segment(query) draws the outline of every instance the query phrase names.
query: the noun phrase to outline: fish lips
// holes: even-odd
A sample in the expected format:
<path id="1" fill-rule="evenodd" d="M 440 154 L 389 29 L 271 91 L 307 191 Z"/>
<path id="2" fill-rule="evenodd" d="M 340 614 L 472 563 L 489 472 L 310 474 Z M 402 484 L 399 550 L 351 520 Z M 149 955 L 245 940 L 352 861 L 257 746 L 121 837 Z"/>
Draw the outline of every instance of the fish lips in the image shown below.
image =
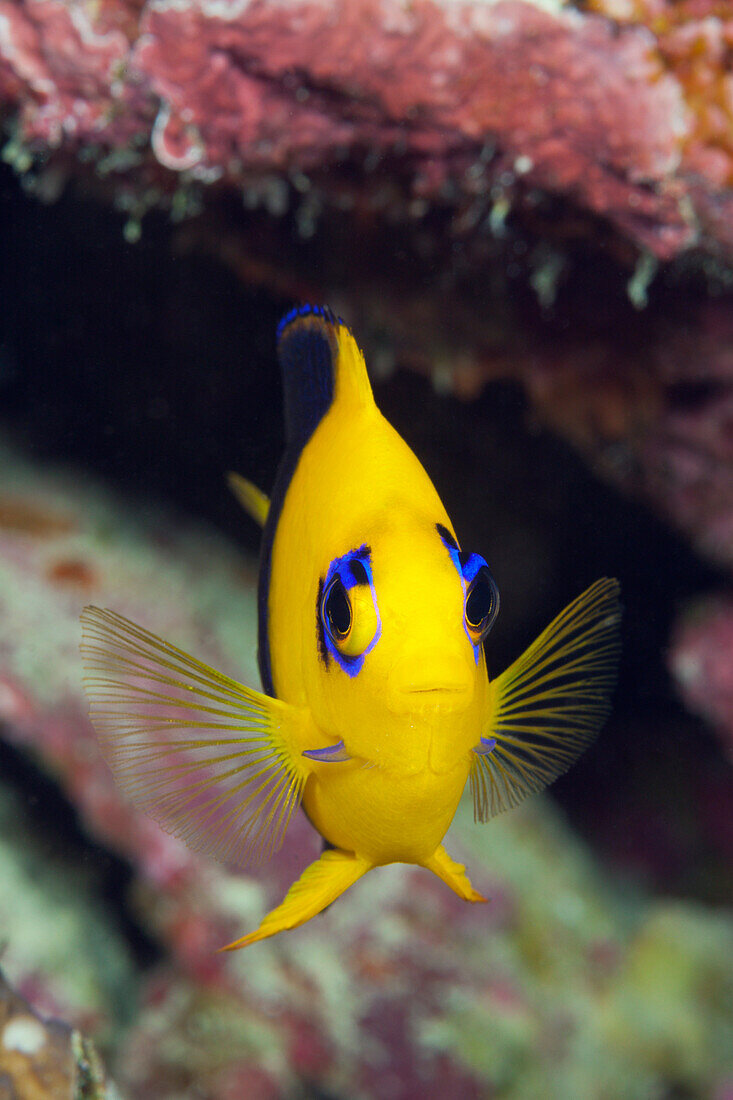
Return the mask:
<path id="1" fill-rule="evenodd" d="M 419 659 L 401 662 L 393 668 L 387 680 L 388 707 L 398 713 L 431 711 L 436 712 L 452 712 L 467 708 L 472 700 L 475 682 L 473 671 L 463 662 L 432 661 Z"/>

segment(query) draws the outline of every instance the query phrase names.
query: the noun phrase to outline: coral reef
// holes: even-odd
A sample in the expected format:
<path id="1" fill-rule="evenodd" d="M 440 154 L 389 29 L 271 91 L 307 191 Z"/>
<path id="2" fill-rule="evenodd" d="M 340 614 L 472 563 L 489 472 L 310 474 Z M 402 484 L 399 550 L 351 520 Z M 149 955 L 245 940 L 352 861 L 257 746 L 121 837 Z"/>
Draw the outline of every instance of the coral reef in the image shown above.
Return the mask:
<path id="1" fill-rule="evenodd" d="M 690 170 L 722 187 L 733 185 L 733 99 L 731 95 L 730 50 L 733 37 L 733 20 L 730 5 L 723 0 L 688 0 L 672 3 L 664 0 L 589 0 L 588 9 L 602 13 L 622 25 L 644 26 L 655 36 L 657 51 L 667 71 L 673 74 L 682 90 L 689 113 L 690 124 L 683 147 L 683 158 Z"/>
<path id="2" fill-rule="evenodd" d="M 733 664 L 730 657 L 733 652 L 733 600 L 728 596 L 716 596 L 692 604 L 678 623 L 671 645 L 670 668 L 690 709 L 705 718 L 720 734 L 728 760 L 733 764 Z M 729 847 L 733 860 L 733 828 L 730 828 Z"/>
<path id="3" fill-rule="evenodd" d="M 0 509 L 0 728 L 7 741 L 52 776 L 73 806 L 90 838 L 125 857 L 136 875 L 128 902 L 135 920 L 160 944 L 161 959 L 140 975 L 141 991 L 119 985 L 119 1028 L 113 1036 L 100 1020 L 109 1066 L 127 1098 L 227 1100 L 240 1095 L 273 1098 L 303 1087 L 337 1096 L 478 1096 L 498 1090 L 511 1099 L 532 1095 L 634 1098 L 681 1089 L 699 1095 L 722 1094 L 733 1078 L 733 920 L 690 903 L 653 901 L 610 885 L 549 803 L 539 798 L 480 829 L 464 804 L 452 831 L 451 845 L 468 859 L 490 906 L 468 907 L 419 870 L 396 866 L 373 872 L 325 915 L 295 932 L 235 955 L 216 954 L 216 948 L 251 925 L 317 850 L 317 838 L 299 816 L 280 854 L 253 876 L 200 861 L 122 803 L 97 749 L 84 713 L 77 653 L 79 607 L 87 601 L 116 607 L 236 675 L 252 678 L 255 629 L 253 571 L 221 537 L 162 510 L 126 505 L 80 477 L 31 464 L 3 449 L 3 500 Z M 14 962 L 21 934 L 10 927 L 7 960 L 19 973 L 29 967 Z M 46 924 L 28 925 L 41 961 Z M 68 967 L 75 967 L 85 948 L 68 948 Z M 56 983 L 58 1010 L 67 1014 L 63 983 Z M 99 937 L 109 936 L 109 917 L 99 911 Z"/>
<path id="4" fill-rule="evenodd" d="M 203 0 L 178 5 L 112 0 L 94 6 L 54 0 L 3 1 L 0 49 L 0 92 L 17 123 L 15 143 L 7 153 L 23 170 L 37 155 L 57 161 L 68 174 L 72 156 L 82 152 L 129 202 L 150 206 L 186 182 L 243 190 L 246 203 L 262 203 L 275 215 L 296 204 L 304 228 L 324 205 L 347 206 L 379 234 L 387 223 L 421 221 L 433 206 L 450 208 L 457 220 L 498 232 L 511 207 L 531 225 L 543 193 L 561 196 L 585 215 L 608 220 L 618 234 L 661 259 L 675 256 L 697 240 L 694 193 L 678 167 L 691 113 L 676 77 L 666 70 L 653 39 L 635 27 L 614 26 L 600 16 L 510 0 L 498 4 L 426 2 L 408 9 L 398 0 L 350 0 L 334 6 L 311 0 L 289 5 L 270 3 L 220 5 Z M 575 236 L 574 217 L 557 215 L 554 234 Z M 179 190 L 179 210 L 187 201 Z"/>
<path id="5" fill-rule="evenodd" d="M 115 1100 L 116 1092 L 106 1081 L 102 1065 L 92 1043 L 79 1032 L 56 1020 L 47 1020 L 38 1015 L 29 1004 L 10 987 L 0 971 L 0 1093 L 10 1100 Z"/>
<path id="6" fill-rule="evenodd" d="M 603 249 L 623 268 L 629 297 L 638 309 L 647 304 L 660 264 L 691 254 L 718 292 L 727 290 L 732 244 L 729 42 L 731 22 L 725 4 L 595 0 L 585 9 L 507 0 L 494 4 L 427 1 L 407 9 L 399 0 L 239 4 L 46 0 L 0 1 L 0 94 L 11 136 L 4 154 L 44 197 L 53 197 L 64 179 L 76 173 L 126 211 L 132 237 L 146 209 L 163 203 L 179 218 L 205 208 L 180 234 L 181 247 L 207 248 L 230 264 L 244 282 L 266 284 L 284 294 L 330 300 L 358 325 L 375 362 L 411 364 L 467 397 L 491 377 L 520 379 L 540 416 L 582 449 L 594 467 L 677 522 L 707 558 L 728 564 L 732 510 L 728 460 L 730 299 L 691 302 L 639 327 L 613 298 L 616 287 L 598 286 L 584 308 L 603 320 L 566 316 L 550 334 L 541 326 L 576 265 L 592 266 Z M 541 308 L 532 314 L 518 297 L 517 285 L 530 286 Z"/>
<path id="7" fill-rule="evenodd" d="M 180 225 L 159 249 L 211 253 L 246 282 L 288 296 L 327 299 L 357 327 L 378 376 L 400 363 L 430 375 L 436 388 L 476 398 L 451 471 L 457 492 L 483 493 L 475 530 L 507 532 L 512 490 L 533 498 L 532 537 L 509 536 L 498 554 L 527 621 L 558 584 L 552 493 L 564 494 L 575 523 L 587 525 L 581 493 L 526 465 L 509 476 L 514 454 L 488 410 L 497 380 L 511 380 L 528 398 L 529 419 L 568 439 L 595 472 L 676 528 L 712 570 L 675 585 L 657 633 L 662 636 L 679 600 L 707 588 L 711 596 L 683 611 L 671 640 L 669 668 L 687 706 L 717 731 L 719 744 L 691 717 L 682 749 L 680 724 L 642 712 L 618 742 L 618 755 L 585 760 L 605 805 L 591 806 L 617 862 L 639 876 L 722 903 L 719 913 L 693 901 L 657 900 L 608 876 L 546 801 L 477 829 L 461 809 L 450 839 L 493 901 L 478 914 L 418 872 L 395 866 L 370 875 L 317 922 L 239 956 L 217 955 L 216 948 L 252 926 L 318 849 L 318 839 L 299 815 L 281 853 L 256 876 L 205 863 L 121 802 L 86 720 L 80 685 L 78 610 L 87 602 L 113 607 L 239 678 L 255 683 L 254 565 L 220 536 L 160 506 L 147 478 L 176 434 L 191 450 L 178 479 L 194 477 L 208 438 L 241 430 L 252 457 L 250 410 L 273 385 L 258 338 L 215 313 L 181 316 L 180 280 L 160 289 L 161 258 L 145 239 L 136 251 L 146 290 L 130 305 L 110 282 L 98 288 L 95 247 L 117 275 L 116 254 L 89 213 L 76 293 L 67 293 L 70 248 L 54 261 L 44 233 L 29 253 L 7 217 L 5 297 L 22 281 L 50 332 L 25 359 L 10 345 L 28 329 L 22 308 L 1 314 L 0 386 L 24 390 L 39 419 L 36 440 L 70 454 L 84 435 L 121 464 L 133 455 L 143 501 L 127 502 L 80 477 L 0 449 L 0 734 L 12 761 L 25 760 L 39 813 L 22 803 L 4 771 L 0 800 L 0 925 L 9 979 L 34 1006 L 94 1035 L 128 1100 L 272 1098 L 302 1090 L 337 1096 L 583 1096 L 590 1100 L 733 1095 L 733 921 L 730 914 L 733 607 L 721 590 L 733 564 L 731 281 L 733 230 L 729 5 L 718 0 L 591 0 L 586 3 L 364 0 L 0 0 L 0 109 L 8 139 L 2 155 L 39 199 L 54 200 L 70 179 L 122 211 L 128 244 L 138 239 L 146 212 L 161 207 Z M 43 783 L 75 813 L 90 856 L 73 864 L 43 812 Z M 627 595 L 642 701 L 653 656 L 642 647 L 651 627 L 632 576 Z M 134 360 L 150 315 L 169 334 L 172 366 Z M 124 861 L 131 881 L 110 894 L 91 852 Z M 432 425 L 406 394 L 411 429 L 429 436 Z M 83 367 L 81 335 L 94 329 L 98 340 Z M 645 746 L 634 777 L 628 746 L 638 738 Z M 47 382 L 54 370 L 68 392 L 64 406 Z M 179 353 L 193 341 L 201 369 Z M 147 962 L 134 947 L 136 935 L 150 945 Z M 577 556 L 575 575 L 596 565 Z"/>
<path id="8" fill-rule="evenodd" d="M 616 339 L 582 333 L 565 339 L 544 356 L 527 356 L 517 368 L 539 414 L 583 452 L 594 468 L 632 495 L 640 496 L 684 531 L 702 557 L 730 569 L 733 565 L 733 481 L 729 473 L 733 450 L 730 427 L 733 410 L 733 363 L 730 352 L 733 329 L 731 299 L 726 296 L 681 306 L 676 315 L 664 314 L 651 318 L 644 329 Z"/>
<path id="9" fill-rule="evenodd" d="M 3 967 L 16 988 L 46 1014 L 62 1015 L 76 1026 L 102 1035 L 116 1019 L 123 1003 L 135 997 L 136 973 L 129 947 L 109 908 L 104 905 L 91 865 L 85 866 L 72 858 L 58 835 L 39 833 L 21 796 L 9 786 L 7 768 L 2 768 L 5 780 L 0 789 L 0 922 Z M 39 782 L 35 794 L 37 811 L 42 812 L 43 787 Z"/>

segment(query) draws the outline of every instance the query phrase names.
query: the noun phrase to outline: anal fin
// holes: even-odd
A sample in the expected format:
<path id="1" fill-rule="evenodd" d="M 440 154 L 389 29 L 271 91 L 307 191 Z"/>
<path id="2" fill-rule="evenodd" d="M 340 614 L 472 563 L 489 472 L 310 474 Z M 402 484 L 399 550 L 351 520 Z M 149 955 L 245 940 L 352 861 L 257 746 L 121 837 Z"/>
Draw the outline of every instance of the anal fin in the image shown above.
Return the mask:
<path id="1" fill-rule="evenodd" d="M 258 928 L 253 932 L 228 945 L 220 950 L 235 950 L 271 936 L 281 931 L 292 929 L 304 923 L 328 906 L 372 867 L 371 861 L 339 849 L 328 849 L 323 852 L 319 859 L 310 865 L 290 888 L 283 902 L 264 917 Z"/>

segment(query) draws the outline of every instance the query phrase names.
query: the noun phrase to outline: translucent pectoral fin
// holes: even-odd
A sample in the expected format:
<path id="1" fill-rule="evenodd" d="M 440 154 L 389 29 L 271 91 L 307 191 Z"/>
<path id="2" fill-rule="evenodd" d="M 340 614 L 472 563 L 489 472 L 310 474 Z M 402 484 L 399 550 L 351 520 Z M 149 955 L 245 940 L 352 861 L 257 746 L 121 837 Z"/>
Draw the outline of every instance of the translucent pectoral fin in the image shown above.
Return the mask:
<path id="1" fill-rule="evenodd" d="M 280 845 L 310 769 L 300 754 L 310 738 L 304 713 L 236 682 L 114 612 L 87 606 L 82 614 L 84 683 L 90 706 L 90 717 L 116 781 L 130 800 L 194 849 L 235 865 L 259 862 L 269 857 Z"/>
<path id="2" fill-rule="evenodd" d="M 319 859 L 309 866 L 291 887 L 282 903 L 263 918 L 259 927 L 255 931 L 228 945 L 221 950 L 235 950 L 271 936 L 281 931 L 292 929 L 304 923 L 323 910 L 372 867 L 370 862 L 353 854 L 337 849 L 328 849 L 322 853 Z"/>
<path id="3" fill-rule="evenodd" d="M 227 479 L 230 488 L 252 519 L 261 526 L 265 524 L 269 510 L 270 502 L 268 497 L 254 484 L 235 472 L 228 472 Z"/>
<path id="4" fill-rule="evenodd" d="M 595 583 L 560 613 L 518 660 L 491 684 L 491 711 L 484 734 L 472 757 L 471 778 L 475 818 L 482 822 L 523 800 L 528 794 L 540 790 L 566 771 L 596 736 L 608 715 L 620 648 L 619 629 L 621 614 L 618 582 L 604 577 Z"/>

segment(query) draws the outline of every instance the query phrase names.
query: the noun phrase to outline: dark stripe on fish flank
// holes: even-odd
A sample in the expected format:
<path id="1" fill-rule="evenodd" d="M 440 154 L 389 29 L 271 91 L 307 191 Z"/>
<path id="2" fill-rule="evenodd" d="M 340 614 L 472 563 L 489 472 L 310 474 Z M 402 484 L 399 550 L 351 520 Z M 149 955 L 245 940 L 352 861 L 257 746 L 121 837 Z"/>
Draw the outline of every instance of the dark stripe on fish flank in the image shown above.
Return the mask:
<path id="1" fill-rule="evenodd" d="M 280 464 L 271 496 L 268 514 L 262 535 L 258 589 L 258 663 L 263 689 L 270 696 L 275 696 L 269 639 L 269 597 L 273 542 L 286 494 L 303 450 L 333 400 L 337 347 L 333 327 L 342 323 L 327 307 L 303 306 L 290 311 L 281 321 L 277 331 L 277 347 L 283 380 L 286 434 L 286 449 Z"/>

